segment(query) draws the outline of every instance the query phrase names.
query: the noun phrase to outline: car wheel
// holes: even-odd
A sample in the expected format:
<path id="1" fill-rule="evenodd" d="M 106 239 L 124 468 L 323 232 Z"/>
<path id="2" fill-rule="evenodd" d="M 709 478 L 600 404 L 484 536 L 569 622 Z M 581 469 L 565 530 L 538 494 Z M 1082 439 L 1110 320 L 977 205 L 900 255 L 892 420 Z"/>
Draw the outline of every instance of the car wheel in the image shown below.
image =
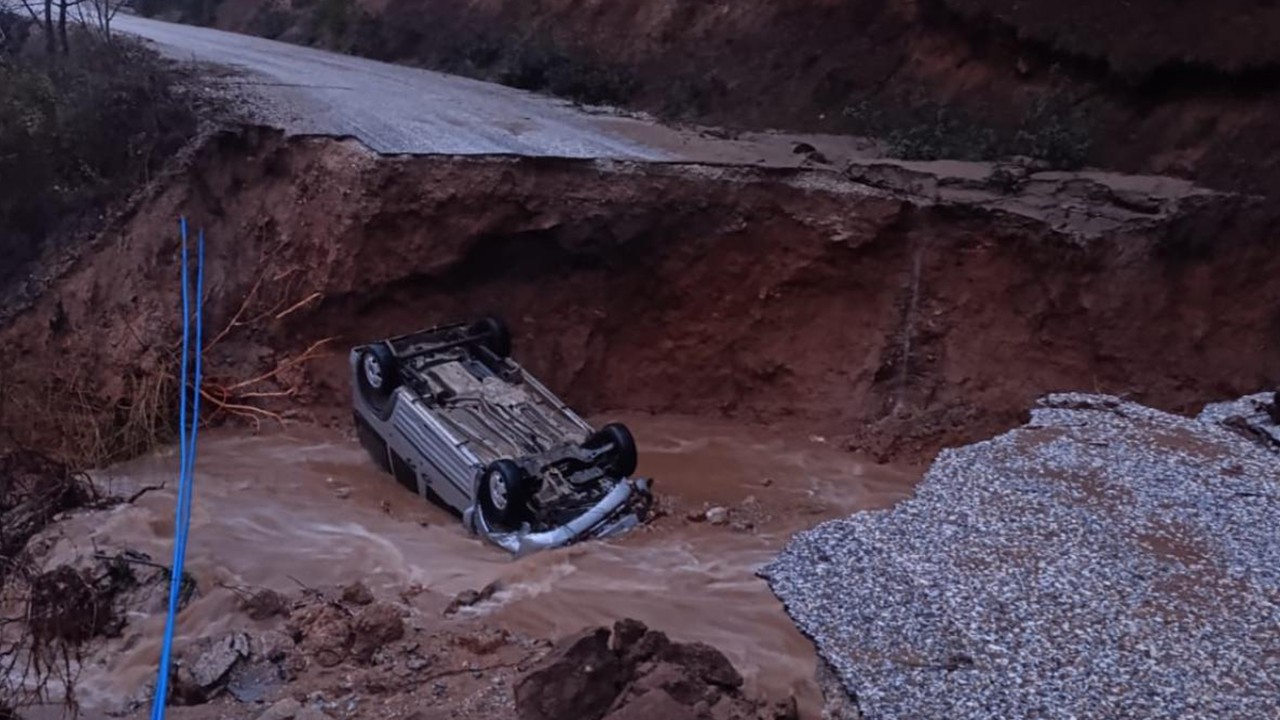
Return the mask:
<path id="1" fill-rule="evenodd" d="M 397 360 L 389 348 L 384 345 L 379 344 L 370 346 L 361 353 L 359 364 L 358 375 L 361 387 L 369 397 L 380 399 L 388 397 L 400 382 Z"/>
<path id="2" fill-rule="evenodd" d="M 599 449 L 611 444 L 613 448 L 609 463 L 609 470 L 620 476 L 630 476 L 636 471 L 638 462 L 638 454 L 634 438 L 626 426 L 620 423 L 610 423 L 589 437 L 585 444 L 588 448 Z"/>
<path id="3" fill-rule="evenodd" d="M 510 356 L 512 348 L 512 342 L 509 329 L 501 319 L 494 316 L 488 316 L 472 325 L 470 329 L 471 334 L 484 334 L 483 344 L 498 357 L 505 358 Z"/>
<path id="4" fill-rule="evenodd" d="M 481 510 L 486 520 L 508 529 L 515 529 L 528 519 L 530 515 L 528 505 L 530 499 L 532 482 L 520 467 L 510 460 L 498 460 L 488 466 L 481 476 L 478 491 L 478 498 Z"/>

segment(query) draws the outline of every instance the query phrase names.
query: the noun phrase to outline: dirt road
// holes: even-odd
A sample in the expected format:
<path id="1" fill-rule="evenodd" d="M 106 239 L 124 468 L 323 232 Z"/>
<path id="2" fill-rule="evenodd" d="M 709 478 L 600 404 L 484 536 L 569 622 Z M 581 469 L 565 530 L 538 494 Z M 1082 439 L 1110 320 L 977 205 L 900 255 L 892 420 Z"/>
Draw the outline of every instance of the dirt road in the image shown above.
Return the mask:
<path id="1" fill-rule="evenodd" d="M 564 101 L 500 85 L 405 66 L 395 65 L 229 32 L 121 15 L 114 21 L 116 30 L 144 38 L 170 57 L 229 66 L 244 73 L 237 83 L 250 100 L 257 120 L 298 135 L 352 136 L 381 154 L 507 155 L 753 164 L 793 167 L 806 163 L 808 155 L 792 151 L 803 140 L 832 160 L 859 154 L 860 141 L 850 138 L 755 134 L 735 139 L 709 136 L 696 130 L 682 130 L 601 110 L 588 111 Z"/>

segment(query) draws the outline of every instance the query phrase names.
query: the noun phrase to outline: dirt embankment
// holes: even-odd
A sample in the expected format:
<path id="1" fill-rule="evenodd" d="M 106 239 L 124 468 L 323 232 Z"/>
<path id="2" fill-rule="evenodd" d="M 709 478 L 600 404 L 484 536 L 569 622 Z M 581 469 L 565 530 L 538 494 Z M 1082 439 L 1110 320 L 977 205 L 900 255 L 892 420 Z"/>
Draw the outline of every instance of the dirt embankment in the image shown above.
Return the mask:
<path id="1" fill-rule="evenodd" d="M 4 400 L 0 422 L 14 438 L 98 461 L 140 450 L 171 418 L 178 303 L 176 217 L 187 213 L 209 233 L 206 403 L 211 417 L 312 413 L 346 422 L 346 346 L 488 309 L 504 314 L 515 328 L 518 357 L 576 406 L 588 412 L 609 409 L 715 414 L 809 426 L 854 448 L 898 455 L 974 438 L 1011 425 L 1034 397 L 1051 390 L 1086 388 L 1125 394 L 1174 410 L 1264 386 L 1277 373 L 1275 255 L 1259 242 L 1238 204 L 1172 183 L 1050 174 L 1012 179 L 1010 170 L 966 178 L 963 167 L 863 167 L 857 182 L 828 173 L 499 158 L 384 158 L 347 143 L 252 132 L 225 135 L 205 148 L 187 176 L 102 243 L 26 312 L 0 331 Z M 328 339 L 313 362 L 296 362 L 313 344 Z"/>

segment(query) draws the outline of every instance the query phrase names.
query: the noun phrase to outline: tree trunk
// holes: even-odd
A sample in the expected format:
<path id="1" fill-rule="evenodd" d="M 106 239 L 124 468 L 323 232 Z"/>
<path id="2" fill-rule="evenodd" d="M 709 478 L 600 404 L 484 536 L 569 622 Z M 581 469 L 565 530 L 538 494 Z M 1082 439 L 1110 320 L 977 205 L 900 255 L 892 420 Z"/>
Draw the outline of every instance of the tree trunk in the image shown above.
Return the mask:
<path id="1" fill-rule="evenodd" d="M 67 34 L 67 4 L 68 0 L 60 0 L 59 25 L 59 33 L 62 49 L 64 55 L 69 54 L 69 46 Z"/>
<path id="2" fill-rule="evenodd" d="M 52 11 L 53 0 L 45 0 L 44 5 L 45 13 L 44 22 L 45 48 L 47 54 L 52 55 L 56 52 L 54 29 Z"/>

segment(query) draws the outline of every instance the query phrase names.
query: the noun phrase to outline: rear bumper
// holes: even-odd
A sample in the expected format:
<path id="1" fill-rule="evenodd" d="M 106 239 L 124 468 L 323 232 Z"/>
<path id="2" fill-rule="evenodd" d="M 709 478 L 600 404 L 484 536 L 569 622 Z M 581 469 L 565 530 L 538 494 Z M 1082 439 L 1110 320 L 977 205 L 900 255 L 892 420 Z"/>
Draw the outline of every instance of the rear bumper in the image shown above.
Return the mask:
<path id="1" fill-rule="evenodd" d="M 640 525 L 651 499 L 649 480 L 628 478 L 621 481 L 599 502 L 579 516 L 559 527 L 541 532 L 509 532 L 490 527 L 475 505 L 464 512 L 464 524 L 472 531 L 517 556 L 564 546 L 585 539 L 598 539 L 623 533 Z"/>

